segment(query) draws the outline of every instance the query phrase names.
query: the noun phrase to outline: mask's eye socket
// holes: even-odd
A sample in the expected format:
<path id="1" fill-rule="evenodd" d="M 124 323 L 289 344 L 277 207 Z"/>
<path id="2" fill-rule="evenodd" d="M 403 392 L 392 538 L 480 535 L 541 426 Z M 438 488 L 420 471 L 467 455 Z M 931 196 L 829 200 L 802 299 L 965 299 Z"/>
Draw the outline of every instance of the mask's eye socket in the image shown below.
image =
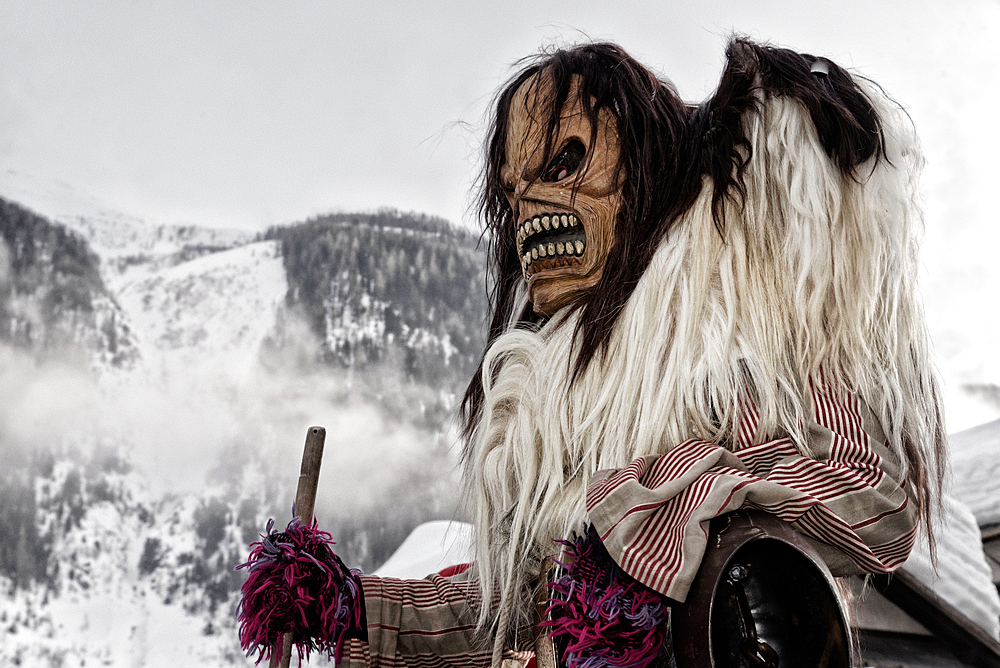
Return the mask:
<path id="1" fill-rule="evenodd" d="M 565 146 L 559 154 L 550 162 L 541 175 L 540 180 L 547 183 L 560 181 L 575 173 L 582 163 L 586 155 L 586 149 L 583 143 L 577 139 L 572 139 Z"/>

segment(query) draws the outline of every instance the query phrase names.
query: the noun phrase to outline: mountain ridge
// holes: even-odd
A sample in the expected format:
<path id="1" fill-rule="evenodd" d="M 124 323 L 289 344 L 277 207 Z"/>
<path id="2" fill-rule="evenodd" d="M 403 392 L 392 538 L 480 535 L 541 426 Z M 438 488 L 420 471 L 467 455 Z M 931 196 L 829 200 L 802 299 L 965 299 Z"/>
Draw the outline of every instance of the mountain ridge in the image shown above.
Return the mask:
<path id="1" fill-rule="evenodd" d="M 288 521 L 303 432 L 311 423 L 328 425 L 328 445 L 316 515 L 338 541 L 338 551 L 349 564 L 371 570 L 388 557 L 414 526 L 428 520 L 457 518 L 454 409 L 457 397 L 479 359 L 485 310 L 483 259 L 473 236 L 430 217 L 385 210 L 371 214 L 334 214 L 252 235 L 146 224 L 137 218 L 106 213 L 102 220 L 64 214 L 70 225 L 48 219 L 14 202 L 3 201 L 0 294 L 0 396 L 0 443 L 7 465 L 0 477 L 0 531 L 15 538 L 0 550 L 0 624 L 8 638 L 0 647 L 0 663 L 15 665 L 204 665 L 246 665 L 236 635 L 236 606 L 243 574 L 233 571 L 269 518 Z M 45 324 L 45 337 L 23 325 L 31 316 Z M 51 262 L 65 255 L 76 263 Z"/>

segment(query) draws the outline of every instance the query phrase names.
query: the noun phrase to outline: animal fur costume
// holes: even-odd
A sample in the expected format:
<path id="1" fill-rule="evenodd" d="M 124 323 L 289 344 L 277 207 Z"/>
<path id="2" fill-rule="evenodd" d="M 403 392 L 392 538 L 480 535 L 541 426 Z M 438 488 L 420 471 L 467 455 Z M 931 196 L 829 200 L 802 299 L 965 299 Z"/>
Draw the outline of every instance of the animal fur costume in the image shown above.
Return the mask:
<path id="1" fill-rule="evenodd" d="M 366 621 L 347 619 L 351 665 L 496 665 L 514 650 L 531 650 L 544 565 L 564 549 L 559 542 L 588 535 L 624 578 L 665 601 L 684 600 L 705 548 L 707 521 L 739 507 L 766 509 L 791 523 L 817 546 L 835 574 L 894 570 L 906 559 L 921 524 L 928 532 L 942 477 L 943 428 L 936 381 L 915 283 L 921 214 L 916 186 L 922 159 L 909 119 L 878 86 L 821 58 L 734 39 L 717 93 L 700 106 L 685 105 L 674 90 L 613 44 L 590 44 L 531 59 L 499 94 L 486 149 L 480 204 L 490 250 L 492 321 L 481 367 L 463 401 L 465 491 L 475 528 L 475 564 L 459 575 L 410 582 L 354 575 L 363 593 Z M 569 665 L 648 665 L 606 661 L 563 655 Z M 243 636 L 245 647 L 276 637 L 273 629 Z M 254 609 L 244 598 L 244 627 Z"/>

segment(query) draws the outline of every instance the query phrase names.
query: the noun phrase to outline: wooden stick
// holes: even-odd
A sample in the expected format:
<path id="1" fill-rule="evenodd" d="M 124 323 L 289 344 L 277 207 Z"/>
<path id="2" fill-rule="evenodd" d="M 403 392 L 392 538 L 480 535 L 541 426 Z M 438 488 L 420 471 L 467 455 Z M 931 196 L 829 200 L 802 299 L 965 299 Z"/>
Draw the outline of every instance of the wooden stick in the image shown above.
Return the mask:
<path id="1" fill-rule="evenodd" d="M 295 516 L 300 517 L 303 523 L 311 523 L 313 518 L 317 490 L 326 432 L 324 427 L 314 426 L 308 429 L 305 442 L 297 488 L 294 510 Z M 292 645 L 292 633 L 286 633 L 283 637 L 283 641 L 280 664 L 277 660 L 276 655 L 272 653 L 269 668 L 288 668 L 290 664 L 290 657 Z"/>

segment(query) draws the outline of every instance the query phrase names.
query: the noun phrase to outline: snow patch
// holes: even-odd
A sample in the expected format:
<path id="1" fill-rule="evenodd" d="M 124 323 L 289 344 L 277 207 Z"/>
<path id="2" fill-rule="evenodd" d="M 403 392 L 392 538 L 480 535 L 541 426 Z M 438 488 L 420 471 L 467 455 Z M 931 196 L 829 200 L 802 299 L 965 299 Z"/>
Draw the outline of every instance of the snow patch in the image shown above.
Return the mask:
<path id="1" fill-rule="evenodd" d="M 937 570 L 932 564 L 926 540 L 920 540 L 902 567 L 994 638 L 1000 641 L 1000 597 L 992 581 L 991 572 L 983 550 L 981 533 L 975 517 L 966 505 L 952 497 L 946 495 L 944 518 L 935 523 L 937 554 Z"/>
<path id="2" fill-rule="evenodd" d="M 470 563 L 473 559 L 473 525 L 464 522 L 432 521 L 417 526 L 388 560 L 374 572 L 374 575 L 403 579 L 418 579 L 440 571 L 446 567 Z"/>

